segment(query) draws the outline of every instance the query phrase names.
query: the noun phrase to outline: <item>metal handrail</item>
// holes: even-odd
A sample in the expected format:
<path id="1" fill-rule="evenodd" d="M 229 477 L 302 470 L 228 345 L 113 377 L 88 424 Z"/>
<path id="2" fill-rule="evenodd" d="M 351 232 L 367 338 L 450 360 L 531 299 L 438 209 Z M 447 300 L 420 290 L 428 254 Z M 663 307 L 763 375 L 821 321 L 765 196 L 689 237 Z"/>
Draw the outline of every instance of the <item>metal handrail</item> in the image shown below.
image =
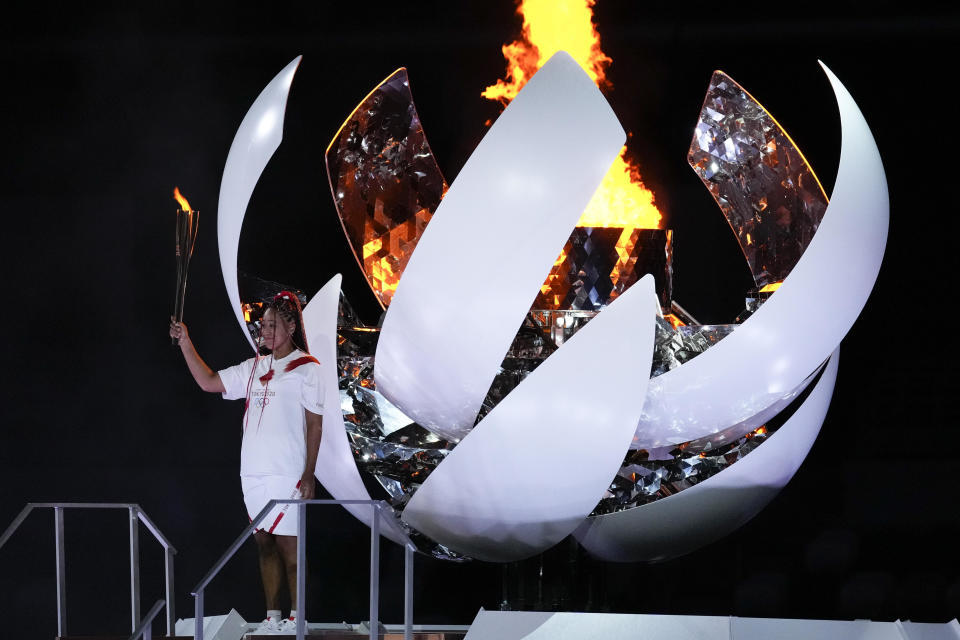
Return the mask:
<path id="1" fill-rule="evenodd" d="M 28 503 L 0 537 L 1 549 L 30 513 L 35 509 L 50 508 L 54 510 L 57 590 L 57 622 L 58 636 L 66 636 L 66 590 L 63 509 L 126 509 L 129 513 L 128 523 L 130 547 L 131 629 L 135 631 L 141 623 L 140 614 L 140 571 L 138 522 L 142 522 L 164 548 L 165 564 L 165 603 L 167 614 L 167 634 L 172 636 L 175 624 L 174 601 L 174 570 L 173 556 L 178 552 L 137 503 L 91 503 L 62 502 L 58 503 Z"/>
<path id="2" fill-rule="evenodd" d="M 292 504 L 297 506 L 298 514 L 297 559 L 297 619 L 296 640 L 303 640 L 305 635 L 306 603 L 305 593 L 306 573 L 299 568 L 305 566 L 306 505 L 369 505 L 373 512 L 371 528 L 370 605 L 370 639 L 377 640 L 379 631 L 379 547 L 381 510 L 388 505 L 382 500 L 342 500 L 320 499 L 314 500 L 277 499 L 269 501 L 251 522 L 241 533 L 190 593 L 195 599 L 194 640 L 203 640 L 204 602 L 204 591 L 213 579 L 253 532 L 270 511 L 278 504 Z M 393 527 L 394 532 L 398 534 L 404 542 L 405 554 L 404 585 L 404 639 L 412 639 L 412 599 L 414 544 L 406 533 L 398 527 Z"/>
<path id="3" fill-rule="evenodd" d="M 165 603 L 163 599 L 158 599 L 136 629 L 132 633 L 128 640 L 137 640 L 142 637 L 145 640 L 152 640 L 152 622 L 161 609 L 164 607 Z M 168 635 L 171 635 L 168 631 Z"/>

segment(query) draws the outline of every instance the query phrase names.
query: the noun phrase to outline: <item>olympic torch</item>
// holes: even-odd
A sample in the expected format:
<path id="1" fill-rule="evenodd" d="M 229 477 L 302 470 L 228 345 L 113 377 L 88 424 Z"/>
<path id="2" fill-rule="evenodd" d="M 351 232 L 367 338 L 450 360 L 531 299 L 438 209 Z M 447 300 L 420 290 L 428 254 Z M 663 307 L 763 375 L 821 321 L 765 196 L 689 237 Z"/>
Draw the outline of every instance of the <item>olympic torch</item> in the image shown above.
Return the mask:
<path id="1" fill-rule="evenodd" d="M 199 212 L 192 209 L 177 187 L 174 188 L 174 197 L 180 205 L 176 217 L 176 246 L 177 280 L 174 305 L 174 317 L 177 323 L 182 322 L 189 264 L 192 255 L 198 229 Z M 177 340 L 172 338 L 172 344 L 176 344 Z"/>

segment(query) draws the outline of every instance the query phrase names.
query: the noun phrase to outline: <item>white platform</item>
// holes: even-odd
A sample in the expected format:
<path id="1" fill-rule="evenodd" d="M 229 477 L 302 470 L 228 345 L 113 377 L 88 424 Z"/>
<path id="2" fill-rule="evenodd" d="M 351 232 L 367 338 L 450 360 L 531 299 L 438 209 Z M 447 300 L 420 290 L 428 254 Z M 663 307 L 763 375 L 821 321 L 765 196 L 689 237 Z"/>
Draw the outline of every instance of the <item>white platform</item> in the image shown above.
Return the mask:
<path id="1" fill-rule="evenodd" d="M 203 622 L 203 636 L 205 640 L 239 640 L 248 630 L 248 624 L 234 608 L 227 615 L 205 616 Z M 175 635 L 180 636 L 194 636 L 196 618 L 178 619 L 175 626 Z"/>
<path id="2" fill-rule="evenodd" d="M 673 616 L 669 615 L 550 612 L 510 612 L 480 610 L 464 640 L 559 640 L 593 638 L 608 640 L 635 640 L 668 638 L 672 640 L 805 640 L 817 638 L 871 640 L 960 640 L 960 625 L 957 620 L 942 624 L 923 624 L 897 621 L 893 622 L 809 620 L 715 616 Z"/>
<path id="3" fill-rule="evenodd" d="M 208 616 L 204 617 L 204 640 L 243 640 L 259 626 L 259 622 L 246 622 L 236 610 L 231 609 L 230 613 L 225 615 Z M 313 638 L 333 637 L 342 638 L 346 635 L 355 635 L 359 638 L 369 637 L 369 625 L 365 622 L 354 624 L 345 622 L 337 623 L 312 623 L 308 621 L 306 635 Z M 414 639 L 427 639 L 462 638 L 469 630 L 469 625 L 430 625 L 414 624 L 412 630 Z M 174 628 L 177 636 L 194 637 L 194 618 L 178 619 Z M 381 638 L 403 638 L 404 626 L 400 624 L 380 624 Z M 291 638 L 288 634 L 280 637 Z M 257 634 L 256 638 L 263 637 Z"/>

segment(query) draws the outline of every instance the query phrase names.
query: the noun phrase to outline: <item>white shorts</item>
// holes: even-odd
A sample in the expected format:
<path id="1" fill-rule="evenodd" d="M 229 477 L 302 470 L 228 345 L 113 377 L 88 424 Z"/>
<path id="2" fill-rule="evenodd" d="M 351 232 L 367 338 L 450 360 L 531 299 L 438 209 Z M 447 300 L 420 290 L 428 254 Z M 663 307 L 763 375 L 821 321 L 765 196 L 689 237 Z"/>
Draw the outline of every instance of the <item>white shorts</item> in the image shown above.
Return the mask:
<path id="1" fill-rule="evenodd" d="M 241 484 L 249 520 L 253 520 L 271 499 L 300 499 L 300 478 L 274 475 L 258 475 L 256 476 L 241 476 Z M 298 527 L 298 509 L 296 504 L 277 504 L 257 523 L 256 529 L 277 535 L 297 536 Z"/>

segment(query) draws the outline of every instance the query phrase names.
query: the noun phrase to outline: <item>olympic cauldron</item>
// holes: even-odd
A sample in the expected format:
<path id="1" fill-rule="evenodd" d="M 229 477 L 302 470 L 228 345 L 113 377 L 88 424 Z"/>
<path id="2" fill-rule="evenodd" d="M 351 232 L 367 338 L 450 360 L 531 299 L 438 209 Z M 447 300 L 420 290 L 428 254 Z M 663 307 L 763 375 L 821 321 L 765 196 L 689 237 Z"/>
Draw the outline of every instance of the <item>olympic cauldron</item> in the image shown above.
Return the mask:
<path id="1" fill-rule="evenodd" d="M 716 200 L 739 242 L 756 283 L 736 324 L 700 325 L 672 297 L 672 234 L 669 230 L 573 227 L 623 140 L 623 131 L 600 92 L 572 59 L 561 51 L 545 64 L 498 119 L 451 186 L 443 179 L 420 123 L 404 68 L 389 76 L 360 103 L 334 137 L 325 155 L 331 190 L 347 238 L 374 294 L 386 311 L 378 328 L 360 324 L 333 278 L 305 307 L 305 320 L 313 353 L 328 366 L 327 412 L 316 476 L 337 499 L 369 498 L 360 473 L 373 475 L 388 495 L 396 516 L 384 534 L 397 539 L 401 529 L 426 553 L 445 559 L 516 560 L 539 552 L 572 533 L 593 555 L 614 560 L 658 560 L 686 553 L 733 530 L 760 510 L 795 473 L 821 427 L 836 377 L 839 344 L 872 290 L 885 246 L 888 216 L 885 177 L 874 142 L 853 99 L 825 66 L 838 98 L 844 134 L 840 166 L 832 201 L 788 135 L 751 95 L 723 72 L 714 72 L 695 129 L 687 160 Z M 253 297 L 241 298 L 235 258 L 240 226 L 252 188 L 281 139 L 285 101 L 299 57 L 264 89 L 241 124 L 225 166 L 218 222 L 224 279 L 242 327 Z M 613 359 L 620 364 L 615 389 L 605 373 Z M 352 513 L 369 523 L 370 513 L 357 506 Z"/>

